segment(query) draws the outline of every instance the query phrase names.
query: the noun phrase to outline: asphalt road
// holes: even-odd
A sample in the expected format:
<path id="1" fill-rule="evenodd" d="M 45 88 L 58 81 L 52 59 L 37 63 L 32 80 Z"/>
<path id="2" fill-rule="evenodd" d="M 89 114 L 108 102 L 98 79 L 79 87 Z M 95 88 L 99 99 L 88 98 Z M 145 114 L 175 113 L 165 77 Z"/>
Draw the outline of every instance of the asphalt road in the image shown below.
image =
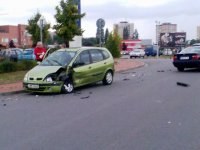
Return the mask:
<path id="1" fill-rule="evenodd" d="M 159 60 L 151 59 L 149 60 L 143 60 L 147 63 L 144 67 L 115 74 L 115 78 L 114 83 L 110 86 L 104 86 L 100 84 L 79 89 L 78 88 L 74 94 L 42 95 L 29 94 L 25 93 L 0 97 L 0 150 L 200 150 L 200 101 L 199 94 L 200 76 L 200 71 L 196 70 L 189 70 L 185 72 L 178 72 L 172 65 L 170 60 Z M 177 82 L 182 82 L 188 84 L 188 86 L 177 85 Z"/>

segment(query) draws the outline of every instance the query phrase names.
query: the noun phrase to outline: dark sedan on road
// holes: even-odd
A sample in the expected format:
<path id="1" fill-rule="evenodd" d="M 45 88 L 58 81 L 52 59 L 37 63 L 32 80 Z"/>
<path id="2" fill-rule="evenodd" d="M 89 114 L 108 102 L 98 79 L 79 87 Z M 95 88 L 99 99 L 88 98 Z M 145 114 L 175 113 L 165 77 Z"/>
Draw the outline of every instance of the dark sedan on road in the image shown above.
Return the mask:
<path id="1" fill-rule="evenodd" d="M 185 68 L 200 68 L 200 46 L 191 46 L 193 47 L 188 47 L 184 49 L 180 52 L 174 55 L 173 58 L 173 64 L 178 70 L 179 71 L 184 71 Z"/>

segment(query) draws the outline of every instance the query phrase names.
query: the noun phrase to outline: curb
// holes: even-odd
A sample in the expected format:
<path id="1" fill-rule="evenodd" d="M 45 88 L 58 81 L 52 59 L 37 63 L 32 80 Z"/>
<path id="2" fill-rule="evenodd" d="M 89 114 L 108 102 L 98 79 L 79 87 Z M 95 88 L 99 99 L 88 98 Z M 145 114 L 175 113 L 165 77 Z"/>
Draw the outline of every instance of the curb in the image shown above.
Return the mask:
<path id="1" fill-rule="evenodd" d="M 26 91 L 22 90 L 18 90 L 20 91 L 16 91 L 6 92 L 0 93 L 0 96 L 4 96 L 16 94 L 24 93 Z"/>
<path id="2" fill-rule="evenodd" d="M 115 71 L 115 72 L 119 73 L 130 70 L 135 69 L 141 68 L 141 67 L 145 66 L 145 63 L 142 62 L 142 64 L 136 67 L 131 67 L 123 70 Z"/>
<path id="3" fill-rule="evenodd" d="M 114 72 L 119 73 L 133 69 L 141 68 L 141 67 L 145 66 L 145 63 L 140 61 L 137 61 L 141 63 L 141 64 L 135 67 L 132 67 L 120 70 Z M 15 91 L 7 92 L 0 93 L 0 96 L 4 96 L 16 94 L 25 93 L 25 92 L 22 88 L 22 90 Z"/>

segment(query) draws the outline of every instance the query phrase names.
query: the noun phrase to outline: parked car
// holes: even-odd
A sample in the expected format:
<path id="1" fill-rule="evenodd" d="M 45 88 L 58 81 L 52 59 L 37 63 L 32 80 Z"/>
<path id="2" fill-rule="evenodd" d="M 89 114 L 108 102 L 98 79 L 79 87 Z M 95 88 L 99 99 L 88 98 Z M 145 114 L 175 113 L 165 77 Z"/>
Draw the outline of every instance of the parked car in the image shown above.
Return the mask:
<path id="1" fill-rule="evenodd" d="M 30 49 L 25 49 L 23 52 L 23 57 L 22 55 L 23 59 L 30 60 L 35 60 L 34 48 L 28 48 Z"/>
<path id="2" fill-rule="evenodd" d="M 114 69 L 114 61 L 112 56 L 109 51 L 105 48 L 93 47 L 87 48 L 89 47 L 81 47 L 83 48 L 65 49 L 61 49 L 56 51 L 49 55 L 48 54 L 49 50 L 46 55 L 47 56 L 39 65 L 35 67 L 26 74 L 24 78 L 23 85 L 26 91 L 34 92 L 47 93 L 57 92 L 70 93 L 77 87 L 101 81 L 106 85 L 110 85 L 113 81 Z"/>
<path id="3" fill-rule="evenodd" d="M 1 49 L 0 56 L 3 57 L 7 58 L 13 61 L 17 61 L 22 59 L 23 51 L 22 49 L 18 48 L 11 48 L 2 50 Z"/>
<path id="4" fill-rule="evenodd" d="M 185 68 L 199 68 L 200 66 L 200 46 L 191 46 L 193 47 L 188 47 L 184 49 L 180 52 L 174 55 L 173 58 L 173 64 L 178 70 L 179 71 L 184 71 Z"/>
<path id="5" fill-rule="evenodd" d="M 123 51 L 122 49 L 121 54 L 122 55 L 128 55 L 129 53 L 129 51 Z"/>
<path id="6" fill-rule="evenodd" d="M 136 57 L 134 58 L 139 57 L 145 58 L 143 57 L 145 57 L 145 53 L 143 49 L 135 49 L 129 53 L 130 58 Z"/>
<path id="7" fill-rule="evenodd" d="M 173 53 L 171 49 L 166 49 L 163 51 L 163 55 L 168 56 L 174 55 L 173 54 Z"/>

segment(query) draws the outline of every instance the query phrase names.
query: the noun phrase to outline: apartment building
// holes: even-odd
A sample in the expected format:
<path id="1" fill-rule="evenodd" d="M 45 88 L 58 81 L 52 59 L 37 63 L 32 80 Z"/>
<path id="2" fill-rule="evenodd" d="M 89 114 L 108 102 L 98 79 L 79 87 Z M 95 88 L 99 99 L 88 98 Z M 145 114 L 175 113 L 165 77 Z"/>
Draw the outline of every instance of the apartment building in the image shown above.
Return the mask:
<path id="1" fill-rule="evenodd" d="M 0 26 L 0 44 L 5 45 L 3 46 L 8 46 L 9 41 L 12 40 L 13 40 L 16 46 L 21 46 L 19 47 L 26 46 L 31 46 L 32 44 L 31 35 L 27 33 L 26 26 L 27 25 L 18 24 L 17 26 L 9 25 L 4 25 Z"/>
<path id="2" fill-rule="evenodd" d="M 117 24 L 114 24 L 113 29 L 114 27 L 114 32 L 115 30 L 122 39 L 123 39 L 123 34 L 124 28 L 127 28 L 129 32 L 129 36 L 131 36 L 129 38 L 131 39 L 133 35 L 134 31 L 134 24 L 132 23 L 128 23 L 127 21 L 123 21 Z"/>
<path id="3" fill-rule="evenodd" d="M 197 26 L 197 39 L 200 39 L 200 26 Z"/>
<path id="4" fill-rule="evenodd" d="M 177 31 L 177 24 L 165 23 L 161 23 L 163 24 L 156 24 L 156 43 L 159 44 L 160 42 L 160 37 L 161 33 L 176 33 Z"/>

